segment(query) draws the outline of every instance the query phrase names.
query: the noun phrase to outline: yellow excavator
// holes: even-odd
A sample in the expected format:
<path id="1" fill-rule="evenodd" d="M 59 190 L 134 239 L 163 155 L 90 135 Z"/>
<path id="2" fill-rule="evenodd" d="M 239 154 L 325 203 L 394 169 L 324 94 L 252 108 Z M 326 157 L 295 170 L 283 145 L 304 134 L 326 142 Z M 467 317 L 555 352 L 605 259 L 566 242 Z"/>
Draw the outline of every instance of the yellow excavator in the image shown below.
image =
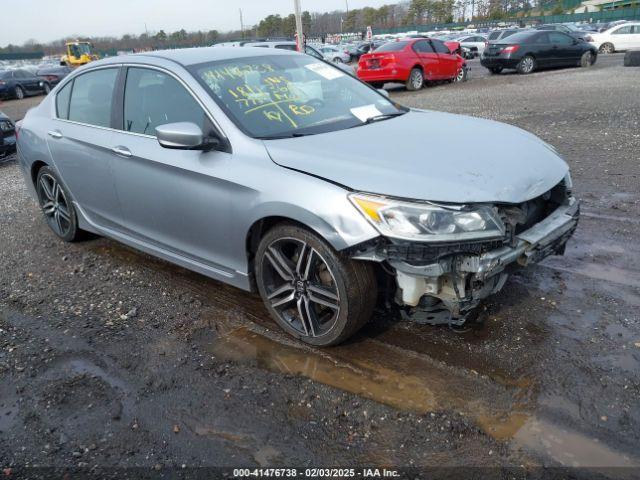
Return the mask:
<path id="1" fill-rule="evenodd" d="M 66 54 L 61 57 L 60 64 L 72 67 L 77 67 L 98 59 L 99 57 L 92 53 L 92 46 L 90 42 L 76 41 L 65 43 L 66 49 Z"/>

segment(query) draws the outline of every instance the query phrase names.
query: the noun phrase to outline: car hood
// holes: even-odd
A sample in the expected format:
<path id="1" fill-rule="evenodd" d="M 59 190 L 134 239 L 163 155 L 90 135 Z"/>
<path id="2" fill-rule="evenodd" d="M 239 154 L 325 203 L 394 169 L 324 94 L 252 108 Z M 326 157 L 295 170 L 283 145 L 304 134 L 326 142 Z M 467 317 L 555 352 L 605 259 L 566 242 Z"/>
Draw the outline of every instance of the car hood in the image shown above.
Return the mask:
<path id="1" fill-rule="evenodd" d="M 276 164 L 328 180 L 353 190 L 397 197 L 448 203 L 466 203 L 489 202 L 519 203 L 536 197 L 549 190 L 563 179 L 569 168 L 553 148 L 528 132 L 506 124 L 477 118 L 432 111 L 413 110 L 405 115 L 374 123 L 340 131 L 303 137 L 264 141 L 267 151 Z"/>

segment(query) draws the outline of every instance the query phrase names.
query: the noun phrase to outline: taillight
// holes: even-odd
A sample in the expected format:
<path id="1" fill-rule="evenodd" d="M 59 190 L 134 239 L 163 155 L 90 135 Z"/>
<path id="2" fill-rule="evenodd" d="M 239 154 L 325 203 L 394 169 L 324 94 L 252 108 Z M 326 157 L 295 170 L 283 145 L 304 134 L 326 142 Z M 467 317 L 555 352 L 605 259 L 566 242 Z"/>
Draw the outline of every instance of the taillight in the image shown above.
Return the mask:
<path id="1" fill-rule="evenodd" d="M 519 49 L 519 45 L 511 45 L 504 48 L 501 53 L 506 54 L 510 54 L 515 52 Z"/>

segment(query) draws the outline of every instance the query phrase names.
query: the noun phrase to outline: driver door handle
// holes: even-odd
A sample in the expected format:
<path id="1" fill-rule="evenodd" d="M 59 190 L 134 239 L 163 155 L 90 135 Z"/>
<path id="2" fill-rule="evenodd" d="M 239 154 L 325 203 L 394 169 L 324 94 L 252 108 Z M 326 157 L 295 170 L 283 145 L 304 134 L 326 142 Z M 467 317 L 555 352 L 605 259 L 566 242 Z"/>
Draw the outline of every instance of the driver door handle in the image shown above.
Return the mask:
<path id="1" fill-rule="evenodd" d="M 53 131 L 48 131 L 48 135 L 52 137 L 52 138 L 59 139 L 63 137 L 62 133 L 57 130 L 51 130 Z"/>

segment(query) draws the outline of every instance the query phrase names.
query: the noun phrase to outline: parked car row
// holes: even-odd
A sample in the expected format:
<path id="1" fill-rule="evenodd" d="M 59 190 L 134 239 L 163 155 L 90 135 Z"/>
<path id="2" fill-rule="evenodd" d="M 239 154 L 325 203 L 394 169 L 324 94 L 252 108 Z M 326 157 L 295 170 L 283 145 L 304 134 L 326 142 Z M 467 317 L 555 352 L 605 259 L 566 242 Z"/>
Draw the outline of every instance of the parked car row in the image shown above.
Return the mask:
<path id="1" fill-rule="evenodd" d="M 48 94 L 51 89 L 51 84 L 42 78 L 26 70 L 19 69 L 17 70 L 10 70 L 0 71 L 0 98 L 4 99 L 9 98 L 23 99 L 25 96 L 41 94 Z"/>

